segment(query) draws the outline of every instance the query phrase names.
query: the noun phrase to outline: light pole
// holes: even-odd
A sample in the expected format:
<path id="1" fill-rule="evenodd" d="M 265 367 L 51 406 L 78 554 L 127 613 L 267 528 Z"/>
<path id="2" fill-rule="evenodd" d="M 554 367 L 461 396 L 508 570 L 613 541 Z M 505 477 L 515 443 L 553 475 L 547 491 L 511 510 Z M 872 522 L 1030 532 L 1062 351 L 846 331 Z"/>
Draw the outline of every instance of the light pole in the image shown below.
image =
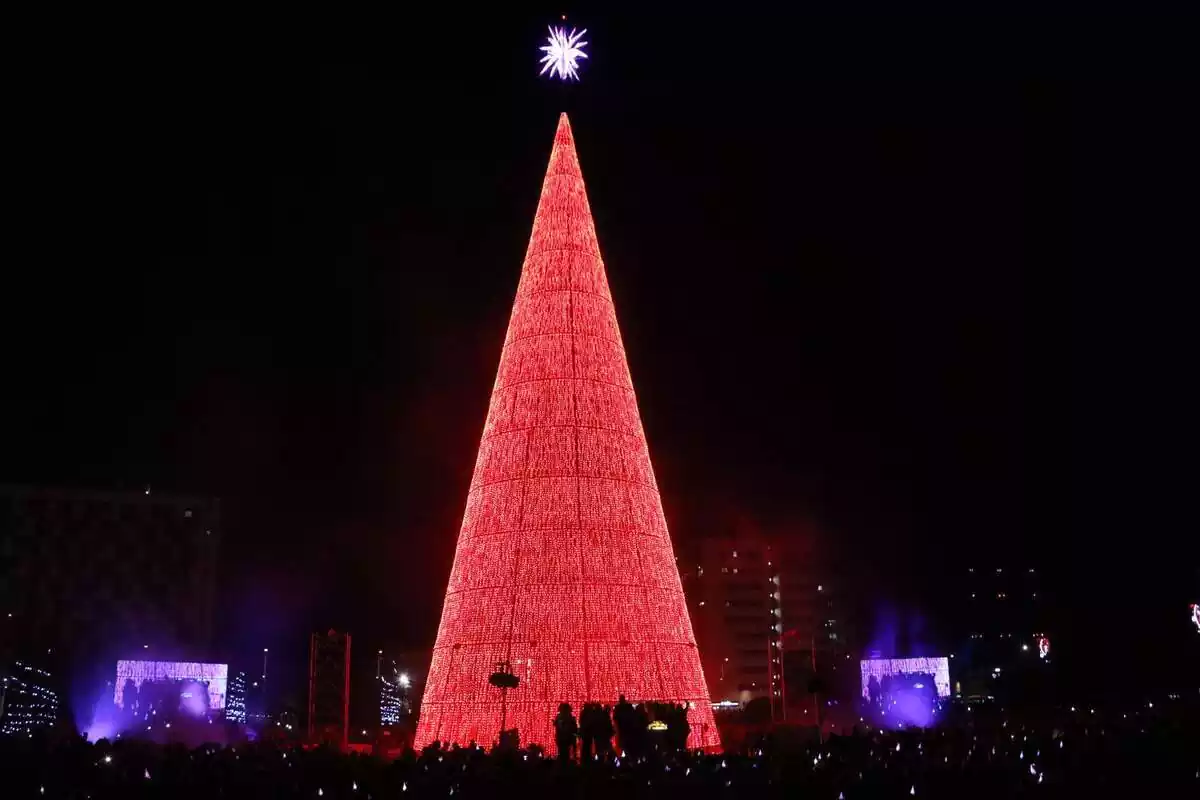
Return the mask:
<path id="1" fill-rule="evenodd" d="M 268 657 L 269 649 L 264 646 L 263 651 L 262 684 L 262 689 L 261 693 L 262 703 L 262 711 L 264 720 L 266 719 L 268 711 L 267 696 Z"/>

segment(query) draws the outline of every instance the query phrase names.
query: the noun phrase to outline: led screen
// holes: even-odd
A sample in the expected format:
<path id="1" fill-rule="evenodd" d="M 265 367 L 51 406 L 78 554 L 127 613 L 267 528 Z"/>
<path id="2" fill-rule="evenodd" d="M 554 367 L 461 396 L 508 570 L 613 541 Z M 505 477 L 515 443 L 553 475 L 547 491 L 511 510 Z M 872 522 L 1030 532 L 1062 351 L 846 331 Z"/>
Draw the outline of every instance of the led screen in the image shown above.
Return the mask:
<path id="1" fill-rule="evenodd" d="M 861 690 L 863 698 L 869 700 L 871 695 L 870 689 L 871 679 L 875 679 L 877 685 L 882 684 L 884 678 L 896 676 L 907 677 L 928 675 L 932 677 L 938 697 L 950 697 L 949 661 L 945 656 L 924 658 L 890 659 L 869 659 L 860 661 L 861 681 Z"/>
<path id="2" fill-rule="evenodd" d="M 114 704 L 121 709 L 125 707 L 124 694 L 129 683 L 140 690 L 143 683 L 156 683 L 166 681 L 185 682 L 183 698 L 188 699 L 188 694 L 194 691 L 202 691 L 207 684 L 207 709 L 212 711 L 223 710 L 225 706 L 228 668 L 226 664 L 191 662 L 120 660 L 117 665 L 114 687 Z"/>

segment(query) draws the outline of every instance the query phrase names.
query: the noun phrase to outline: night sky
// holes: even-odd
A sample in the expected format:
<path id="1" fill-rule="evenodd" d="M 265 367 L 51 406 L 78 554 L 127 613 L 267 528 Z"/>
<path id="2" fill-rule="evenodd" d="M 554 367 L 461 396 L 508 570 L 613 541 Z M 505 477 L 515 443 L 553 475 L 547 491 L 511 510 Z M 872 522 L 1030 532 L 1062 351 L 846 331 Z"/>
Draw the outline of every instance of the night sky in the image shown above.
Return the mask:
<path id="1" fill-rule="evenodd" d="M 1069 238 L 1110 214 L 1098 191 L 1140 180 L 1113 152 L 1143 130 L 1118 110 L 1126 103 L 1153 127 L 1159 94 L 1073 83 L 1019 61 L 1004 30 L 976 22 L 957 38 L 918 22 L 726 17 L 712 22 L 571 14 L 593 43 L 580 85 L 562 86 L 537 77 L 537 45 L 554 13 L 485 21 L 356 21 L 345 38 L 310 22 L 301 36 L 284 24 L 213 37 L 179 27 L 149 43 L 119 38 L 49 51 L 21 93 L 20 204 L 4 288 L 5 388 L 0 404 L 0 481 L 218 495 L 222 499 L 221 645 L 233 656 L 265 646 L 302 649 L 307 631 L 336 625 L 370 644 L 415 648 L 431 646 L 482 423 L 558 112 L 569 111 L 667 515 L 678 545 L 752 519 L 782 529 L 811 522 L 852 560 L 846 580 L 864 601 L 936 616 L 938 575 L 967 564 L 1033 564 L 1061 575 L 1060 593 L 1082 619 L 1117 607 L 1109 569 L 1122 561 L 1094 537 L 1141 537 L 1089 499 L 1103 487 L 1093 434 L 1111 416 L 1081 399 L 1075 368 L 1100 364 Z M 666 54 L 647 32 L 670 22 L 680 50 Z M 1117 255 L 1095 240 L 1093 265 L 1110 266 Z M 764 35 L 786 40 L 779 52 L 754 45 Z M 1157 142 L 1182 143 L 1179 128 Z"/>

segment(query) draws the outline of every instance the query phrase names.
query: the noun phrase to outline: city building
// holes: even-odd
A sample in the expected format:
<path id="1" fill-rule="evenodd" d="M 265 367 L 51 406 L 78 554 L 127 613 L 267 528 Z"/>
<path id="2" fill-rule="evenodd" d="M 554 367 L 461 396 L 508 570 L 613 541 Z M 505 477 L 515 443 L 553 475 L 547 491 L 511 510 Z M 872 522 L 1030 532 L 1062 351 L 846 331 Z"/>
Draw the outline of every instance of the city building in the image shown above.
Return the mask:
<path id="1" fill-rule="evenodd" d="M 239 724 L 247 724 L 247 708 L 246 704 L 247 692 L 247 677 L 245 671 L 238 671 L 229 677 L 227 687 L 225 714 L 226 720 Z"/>
<path id="2" fill-rule="evenodd" d="M 402 671 L 394 659 L 385 659 L 381 649 L 377 658 L 376 677 L 379 699 L 379 725 L 384 726 L 397 725 L 412 712 L 412 706 L 409 694 L 412 686 L 411 678 L 408 673 Z"/>
<path id="3" fill-rule="evenodd" d="M 554 748 L 553 720 L 560 703 L 616 703 L 621 695 L 634 702 L 664 701 L 688 705 L 691 747 L 717 747 L 719 740 L 682 589 L 570 125 L 565 113 L 559 120 L 480 443 L 419 716 L 415 747 L 434 741 L 494 743 L 502 731 L 516 728 L 522 742 Z"/>
<path id="4" fill-rule="evenodd" d="M 1031 689 L 1023 679 L 1020 692 L 1004 692 L 1005 686 L 1034 674 L 1045 673 L 1054 661 L 1057 626 L 1054 616 L 1055 605 L 1042 569 L 1027 565 L 981 565 L 962 569 L 955 578 L 948 581 L 950 596 L 946 605 L 946 614 L 951 621 L 950 648 L 953 655 L 952 673 L 956 695 L 973 699 L 1028 693 Z"/>
<path id="5" fill-rule="evenodd" d="M 313 633 L 310 640 L 309 687 L 307 730 L 309 742 L 327 744 L 345 750 L 349 737 L 349 716 L 351 661 L 351 636 L 331 629 L 326 633 Z"/>
<path id="6" fill-rule="evenodd" d="M 756 698 L 769 700 L 773 719 L 795 721 L 815 720 L 815 699 L 809 691 L 818 675 L 828 684 L 837 670 L 845 671 L 849 649 L 845 623 L 835 606 L 835 581 L 830 576 L 829 560 L 819 556 L 814 535 L 809 531 L 766 532 L 747 526 L 726 535 L 703 538 L 695 544 L 695 557 L 684 566 L 684 578 L 708 686 L 714 702 L 743 706 Z"/>
<path id="7" fill-rule="evenodd" d="M 220 511 L 218 501 L 155 492 L 148 488 L 134 492 L 109 492 L 6 486 L 0 488 L 0 544 L 6 552 L 6 568 L 0 571 L 0 610 L 12 616 L 11 634 L 27 652 L 54 651 L 59 663 L 82 659 L 92 664 L 109 664 L 133 650 L 145 650 L 147 656 L 205 653 L 211 643 L 217 554 L 220 537 Z"/>
<path id="8" fill-rule="evenodd" d="M 0 673 L 0 733 L 10 734 L 31 733 L 39 729 L 52 727 L 56 723 L 58 714 L 58 694 L 52 686 L 50 673 L 22 661 L 14 661 Z"/>

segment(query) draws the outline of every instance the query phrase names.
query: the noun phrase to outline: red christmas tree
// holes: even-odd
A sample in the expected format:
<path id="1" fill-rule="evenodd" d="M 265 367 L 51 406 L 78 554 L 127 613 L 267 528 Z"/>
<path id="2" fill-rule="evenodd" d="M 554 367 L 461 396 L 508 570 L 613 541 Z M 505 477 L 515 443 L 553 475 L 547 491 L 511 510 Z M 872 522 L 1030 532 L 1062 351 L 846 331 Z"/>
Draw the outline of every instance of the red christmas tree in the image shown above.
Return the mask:
<path id="1" fill-rule="evenodd" d="M 719 745 L 708 694 L 652 467 L 569 123 L 564 113 L 559 121 L 484 428 L 424 694 L 415 743 L 419 748 L 433 741 L 493 743 L 501 727 L 518 729 L 522 742 L 553 746 L 552 720 L 561 701 L 571 703 L 577 715 L 584 702 L 616 703 L 622 693 L 630 702 L 661 701 L 690 704 L 691 747 Z M 488 681 L 501 663 L 521 680 L 519 686 L 505 692 Z"/>

